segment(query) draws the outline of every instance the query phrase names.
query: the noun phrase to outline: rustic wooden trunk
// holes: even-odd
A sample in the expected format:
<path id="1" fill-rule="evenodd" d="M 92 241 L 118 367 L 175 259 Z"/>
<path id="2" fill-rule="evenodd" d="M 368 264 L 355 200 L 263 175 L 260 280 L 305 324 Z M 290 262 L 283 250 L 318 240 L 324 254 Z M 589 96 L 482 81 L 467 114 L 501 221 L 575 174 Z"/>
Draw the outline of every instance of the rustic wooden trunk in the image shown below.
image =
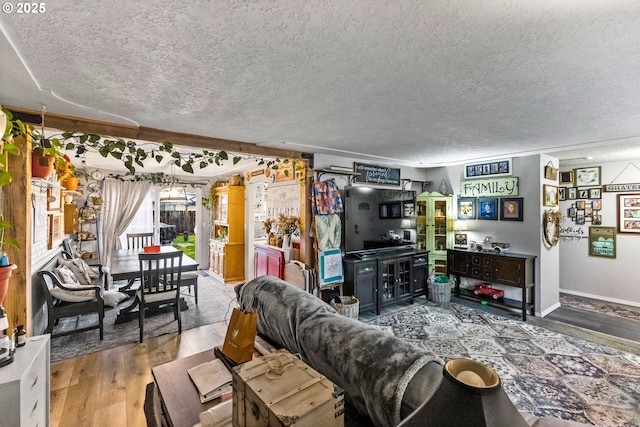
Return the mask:
<path id="1" fill-rule="evenodd" d="M 344 397 L 342 391 L 336 393 L 333 383 L 297 358 L 286 351 L 280 351 L 257 358 L 232 369 L 233 385 L 233 426 L 244 427 L 286 427 L 290 426 L 303 427 L 331 426 L 338 427 L 344 426 Z"/>

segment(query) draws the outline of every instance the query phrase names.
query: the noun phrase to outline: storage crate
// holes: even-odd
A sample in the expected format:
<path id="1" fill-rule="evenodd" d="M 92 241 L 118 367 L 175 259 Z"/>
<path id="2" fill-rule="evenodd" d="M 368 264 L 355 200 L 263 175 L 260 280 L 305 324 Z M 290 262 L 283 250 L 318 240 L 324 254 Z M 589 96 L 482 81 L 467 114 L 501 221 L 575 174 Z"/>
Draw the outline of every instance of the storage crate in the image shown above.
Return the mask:
<path id="1" fill-rule="evenodd" d="M 351 318 L 358 319 L 359 315 L 359 300 L 353 296 L 339 296 L 331 300 L 330 305 L 339 313 L 347 317 Z M 339 298 L 340 302 L 336 301 L 336 298 Z"/>
<path id="2" fill-rule="evenodd" d="M 314 427 L 319 426 L 344 427 L 344 397 L 342 391 L 337 392 L 332 382 L 288 352 L 281 350 L 255 359 L 232 369 L 233 387 L 233 426 L 242 427 Z"/>

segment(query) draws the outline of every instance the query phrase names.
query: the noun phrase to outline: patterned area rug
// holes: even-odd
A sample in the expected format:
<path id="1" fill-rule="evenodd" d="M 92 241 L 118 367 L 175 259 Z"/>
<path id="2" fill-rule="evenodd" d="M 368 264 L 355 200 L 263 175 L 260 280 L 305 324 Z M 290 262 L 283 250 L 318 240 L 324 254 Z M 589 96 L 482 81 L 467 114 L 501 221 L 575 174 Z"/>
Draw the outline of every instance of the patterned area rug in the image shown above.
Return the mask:
<path id="1" fill-rule="evenodd" d="M 51 339 L 51 361 L 53 362 L 66 359 L 139 341 L 139 331 L 137 318 L 121 324 L 115 324 L 116 317 L 120 309 L 129 305 L 133 299 L 127 299 L 114 308 L 105 307 L 104 331 L 104 338 L 101 342 L 98 329 Z M 181 312 L 183 330 L 214 323 L 229 317 L 231 312 L 229 305 L 234 298 L 233 286 L 220 283 L 211 278 L 206 271 L 199 271 L 198 286 L 198 304 L 196 305 L 193 297 L 188 295 L 188 290 L 182 290 L 189 309 Z M 173 318 L 172 312 L 145 317 L 145 339 L 169 333 L 177 332 L 177 322 Z M 84 315 L 79 318 L 68 318 L 61 320 L 59 324 L 54 327 L 54 333 L 97 323 L 97 314 Z"/>
<path id="2" fill-rule="evenodd" d="M 603 301 L 566 294 L 560 293 L 560 305 L 581 309 L 592 311 L 600 313 L 629 319 L 631 320 L 640 321 L 640 308 Z"/>
<path id="3" fill-rule="evenodd" d="M 487 313 L 453 302 L 445 306 L 428 302 L 400 312 L 381 317 L 370 322 L 401 338 L 413 343 L 446 360 L 457 358 L 469 358 L 491 366 L 500 376 L 504 389 L 519 410 L 539 416 L 548 416 L 590 424 L 609 426 L 640 426 L 640 356 L 558 333 L 517 320 L 510 319 Z"/>

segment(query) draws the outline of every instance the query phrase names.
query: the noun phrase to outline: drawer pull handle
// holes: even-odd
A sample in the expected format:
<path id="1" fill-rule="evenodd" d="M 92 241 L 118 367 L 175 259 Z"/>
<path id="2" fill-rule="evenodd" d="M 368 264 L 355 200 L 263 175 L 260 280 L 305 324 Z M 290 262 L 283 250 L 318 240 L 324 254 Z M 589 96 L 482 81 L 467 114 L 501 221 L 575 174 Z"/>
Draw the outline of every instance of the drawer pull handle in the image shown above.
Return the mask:
<path id="1" fill-rule="evenodd" d="M 32 416 L 36 411 L 38 406 L 38 402 L 37 399 L 31 411 Z"/>
<path id="2" fill-rule="evenodd" d="M 31 386 L 31 390 L 33 390 L 37 384 L 38 382 L 38 378 L 40 377 L 36 376 Z"/>

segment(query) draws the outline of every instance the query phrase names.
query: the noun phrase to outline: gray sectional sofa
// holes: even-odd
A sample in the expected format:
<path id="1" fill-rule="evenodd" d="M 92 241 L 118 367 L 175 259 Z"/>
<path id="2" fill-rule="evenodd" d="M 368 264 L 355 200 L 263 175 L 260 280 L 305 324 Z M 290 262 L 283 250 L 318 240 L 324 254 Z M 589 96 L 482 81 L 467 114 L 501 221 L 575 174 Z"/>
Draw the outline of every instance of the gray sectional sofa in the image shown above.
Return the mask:
<path id="1" fill-rule="evenodd" d="M 278 345 L 299 356 L 303 361 L 345 390 L 345 401 L 359 413 L 368 416 L 374 425 L 383 427 L 396 425 L 409 416 L 424 402 L 431 398 L 443 379 L 443 361 L 421 349 L 366 323 L 340 315 L 332 307 L 316 297 L 275 277 L 262 276 L 235 287 L 239 307 L 244 310 L 258 313 L 258 332 Z M 539 418 L 526 414 L 522 414 L 527 424 L 538 427 L 547 426 L 568 427 L 582 424 L 551 418 Z"/>

